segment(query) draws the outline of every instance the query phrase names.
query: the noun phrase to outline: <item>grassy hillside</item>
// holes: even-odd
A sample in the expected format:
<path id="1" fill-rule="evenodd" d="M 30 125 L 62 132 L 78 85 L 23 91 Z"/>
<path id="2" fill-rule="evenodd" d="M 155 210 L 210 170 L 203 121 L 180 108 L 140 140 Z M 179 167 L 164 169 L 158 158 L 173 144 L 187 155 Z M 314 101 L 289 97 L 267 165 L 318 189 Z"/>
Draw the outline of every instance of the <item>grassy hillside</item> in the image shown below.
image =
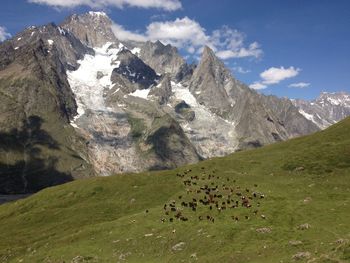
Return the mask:
<path id="1" fill-rule="evenodd" d="M 170 171 L 135 174 L 81 180 L 44 190 L 29 198 L 0 206 L 0 262 L 295 262 L 350 262 L 350 119 L 348 118 L 324 131 L 308 136 L 272 145 L 255 150 L 240 152 L 224 158 L 216 158 L 193 165 Z"/>

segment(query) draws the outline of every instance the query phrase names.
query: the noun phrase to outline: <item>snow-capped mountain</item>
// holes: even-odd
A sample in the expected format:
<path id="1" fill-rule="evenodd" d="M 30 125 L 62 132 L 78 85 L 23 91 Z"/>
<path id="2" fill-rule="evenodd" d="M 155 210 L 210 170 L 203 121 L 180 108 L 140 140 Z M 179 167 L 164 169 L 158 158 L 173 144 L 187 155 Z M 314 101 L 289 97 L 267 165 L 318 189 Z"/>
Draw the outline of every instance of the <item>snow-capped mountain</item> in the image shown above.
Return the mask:
<path id="1" fill-rule="evenodd" d="M 343 92 L 338 92 L 334 93 L 322 92 L 318 98 L 312 101 L 298 100 L 292 100 L 294 105 L 298 107 L 300 113 L 313 122 L 322 129 L 326 128 L 331 125 L 345 118 L 350 115 L 350 94 Z"/>
<path id="2" fill-rule="evenodd" d="M 188 64 L 179 54 L 176 48 L 159 42 L 142 42 L 120 41 L 111 28 L 112 22 L 104 12 L 89 12 L 85 14 L 69 16 L 59 27 L 53 24 L 37 27 L 30 27 L 0 45 L 0 107 L 3 112 L 0 116 L 0 135 L 8 140 L 0 142 L 0 150 L 7 149 L 5 153 L 0 151 L 0 192 L 28 192 L 76 178 L 94 175 L 109 175 L 114 173 L 173 168 L 182 165 L 217 156 L 223 156 L 242 149 L 256 147 L 318 131 L 320 126 L 288 99 L 261 95 L 236 79 L 209 47 L 205 47 L 198 65 Z M 18 137 L 23 141 L 18 144 Z M 26 136 L 20 136 L 25 131 Z"/>

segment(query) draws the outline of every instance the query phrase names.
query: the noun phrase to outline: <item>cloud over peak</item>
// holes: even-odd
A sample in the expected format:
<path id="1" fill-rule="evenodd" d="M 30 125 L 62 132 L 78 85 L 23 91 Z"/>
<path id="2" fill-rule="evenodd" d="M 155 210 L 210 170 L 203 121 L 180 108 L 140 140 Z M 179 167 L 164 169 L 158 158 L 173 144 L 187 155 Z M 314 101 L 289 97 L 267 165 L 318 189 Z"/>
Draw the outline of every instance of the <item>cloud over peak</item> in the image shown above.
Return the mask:
<path id="1" fill-rule="evenodd" d="M 180 0 L 28 0 L 28 2 L 62 8 L 73 8 L 79 6 L 88 6 L 92 8 L 102 8 L 113 7 L 122 8 L 127 7 L 150 8 L 155 8 L 162 9 L 168 11 L 172 11 L 180 9 L 182 6 Z"/>
<path id="2" fill-rule="evenodd" d="M 240 58 L 247 57 L 260 57 L 263 53 L 258 43 L 254 42 L 248 45 L 245 44 L 245 35 L 237 30 L 224 26 L 222 28 L 215 30 L 210 34 L 196 21 L 185 16 L 185 17 L 169 21 L 155 21 L 146 26 L 146 29 L 144 33 L 135 32 L 126 30 L 123 26 L 116 24 L 113 25 L 113 30 L 117 38 L 121 40 L 126 40 L 143 41 L 148 40 L 152 41 L 159 40 L 165 44 L 170 44 L 184 50 L 190 54 L 197 54 L 201 53 L 202 49 L 206 45 L 213 49 L 217 56 L 222 59 Z"/>
<path id="3" fill-rule="evenodd" d="M 11 34 L 7 32 L 5 27 L 0 26 L 0 42 L 1 42 L 10 37 L 11 37 Z"/>

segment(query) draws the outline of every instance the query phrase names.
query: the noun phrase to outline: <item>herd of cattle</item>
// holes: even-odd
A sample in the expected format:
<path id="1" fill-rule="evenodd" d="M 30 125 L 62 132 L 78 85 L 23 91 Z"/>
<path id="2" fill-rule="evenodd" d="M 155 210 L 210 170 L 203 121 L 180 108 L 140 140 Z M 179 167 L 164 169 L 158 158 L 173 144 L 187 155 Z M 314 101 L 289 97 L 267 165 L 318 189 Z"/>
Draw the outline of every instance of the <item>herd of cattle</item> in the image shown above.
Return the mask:
<path id="1" fill-rule="evenodd" d="M 236 180 L 228 177 L 223 178 L 216 174 L 215 170 L 207 172 L 205 168 L 201 166 L 201 172 L 195 175 L 191 169 L 175 174 L 182 179 L 187 192 L 183 195 L 179 195 L 176 200 L 172 200 L 168 203 L 164 204 L 163 209 L 164 215 L 161 219 L 162 222 L 168 221 L 173 223 L 174 220 L 187 221 L 191 218 L 198 218 L 199 221 L 206 220 L 214 223 L 216 218 L 220 218 L 223 213 L 229 213 L 230 217 L 235 221 L 239 221 L 242 214 L 244 214 L 243 219 L 249 220 L 253 216 L 257 217 L 259 214 L 262 219 L 266 217 L 258 211 L 262 201 L 265 197 L 264 194 L 260 193 L 255 189 L 258 187 L 255 183 L 253 189 L 242 188 L 236 184 Z M 241 209 L 246 209 L 245 213 L 237 212 Z"/>

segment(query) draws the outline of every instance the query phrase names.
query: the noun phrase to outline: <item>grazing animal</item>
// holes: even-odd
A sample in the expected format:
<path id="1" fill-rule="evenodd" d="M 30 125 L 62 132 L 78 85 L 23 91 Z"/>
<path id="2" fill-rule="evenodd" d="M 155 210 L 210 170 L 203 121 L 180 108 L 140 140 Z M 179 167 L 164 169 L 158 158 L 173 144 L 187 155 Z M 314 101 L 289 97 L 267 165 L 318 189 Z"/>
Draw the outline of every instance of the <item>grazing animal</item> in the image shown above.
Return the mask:
<path id="1" fill-rule="evenodd" d="M 172 222 L 173 222 L 173 218 L 170 218 L 169 221 Z"/>
<path id="2" fill-rule="evenodd" d="M 177 214 L 176 212 L 175 218 L 180 218 L 182 215 L 181 211 L 180 213 L 179 211 Z"/>

